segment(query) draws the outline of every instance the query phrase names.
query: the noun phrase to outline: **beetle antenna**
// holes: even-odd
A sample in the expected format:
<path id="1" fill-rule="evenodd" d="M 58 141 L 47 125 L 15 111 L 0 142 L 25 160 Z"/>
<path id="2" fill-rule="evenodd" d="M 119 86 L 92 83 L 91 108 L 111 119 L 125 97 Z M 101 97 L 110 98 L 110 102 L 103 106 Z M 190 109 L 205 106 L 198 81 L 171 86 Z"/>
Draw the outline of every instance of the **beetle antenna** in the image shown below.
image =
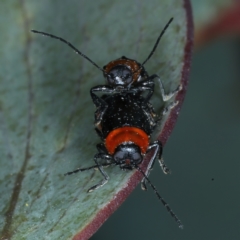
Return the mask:
<path id="1" fill-rule="evenodd" d="M 141 65 L 143 66 L 151 57 L 154 53 L 158 45 L 161 38 L 165 32 L 167 28 L 168 28 L 170 24 L 173 20 L 173 17 L 172 17 L 165 26 L 163 30 L 161 32 L 152 50 L 149 55 L 146 59 Z"/>
<path id="2" fill-rule="evenodd" d="M 92 169 L 96 169 L 100 166 L 96 165 L 91 166 L 86 168 L 78 168 L 70 172 L 65 173 L 64 176 L 65 176 L 77 173 L 77 172 L 81 172 L 86 171 Z M 109 166 L 115 164 L 114 162 L 109 162 L 111 163 L 104 163 L 100 165 L 104 167 L 106 166 Z"/>
<path id="3" fill-rule="evenodd" d="M 100 70 L 104 73 L 105 73 L 105 71 L 89 58 L 84 54 L 81 52 L 69 42 L 62 38 L 51 34 L 35 30 L 31 30 L 31 32 L 39 34 L 50 37 L 56 39 L 57 39 L 66 44 L 71 48 L 78 54 L 87 60 Z"/>
<path id="4" fill-rule="evenodd" d="M 166 201 L 161 197 L 159 193 L 155 187 L 151 182 L 150 180 L 143 171 L 138 165 L 134 165 L 135 168 L 142 174 L 157 196 L 158 198 L 162 203 L 167 210 L 177 223 L 179 227 L 179 228 L 183 229 L 183 225 L 180 220 L 172 210 Z"/>

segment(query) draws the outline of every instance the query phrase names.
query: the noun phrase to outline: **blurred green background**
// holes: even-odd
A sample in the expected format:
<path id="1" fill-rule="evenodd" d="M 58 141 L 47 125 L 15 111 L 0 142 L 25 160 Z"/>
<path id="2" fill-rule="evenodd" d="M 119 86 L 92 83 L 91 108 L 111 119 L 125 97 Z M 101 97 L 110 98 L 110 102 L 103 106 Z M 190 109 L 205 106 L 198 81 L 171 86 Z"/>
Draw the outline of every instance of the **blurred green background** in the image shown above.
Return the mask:
<path id="1" fill-rule="evenodd" d="M 196 240 L 234 240 L 240 238 L 240 207 L 239 203 L 240 193 L 239 189 L 240 177 L 240 164 L 238 151 L 240 147 L 240 51 L 239 39 L 226 37 L 213 42 L 194 53 L 188 91 L 179 117 L 173 132 L 164 149 L 164 159 L 173 172 L 170 176 L 164 176 L 157 163 L 150 176 L 151 180 L 184 224 L 184 229 L 180 230 L 150 189 L 146 192 L 142 192 L 139 185 L 127 200 L 109 219 L 90 240 L 106 239 L 123 240 L 135 239 Z"/>

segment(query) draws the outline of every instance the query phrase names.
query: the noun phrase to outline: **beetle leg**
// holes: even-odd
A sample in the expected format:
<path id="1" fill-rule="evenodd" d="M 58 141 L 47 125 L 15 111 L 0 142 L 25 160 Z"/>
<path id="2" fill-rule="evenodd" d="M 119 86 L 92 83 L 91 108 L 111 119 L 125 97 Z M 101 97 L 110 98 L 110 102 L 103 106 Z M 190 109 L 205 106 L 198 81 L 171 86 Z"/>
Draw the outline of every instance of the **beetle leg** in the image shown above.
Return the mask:
<path id="1" fill-rule="evenodd" d="M 163 109 L 162 114 L 163 115 L 164 115 L 168 114 L 171 110 L 172 109 L 177 105 L 178 105 L 178 101 L 175 101 L 171 103 Z"/>
<path id="2" fill-rule="evenodd" d="M 102 180 L 98 183 L 90 188 L 89 188 L 87 192 L 91 192 L 101 187 L 107 183 L 109 179 L 109 177 L 105 171 L 103 170 L 103 166 L 99 164 L 97 160 L 98 158 L 105 159 L 112 159 L 112 157 L 110 155 L 102 153 L 99 153 L 95 155 L 94 160 L 97 166 L 97 167 L 104 178 L 103 180 Z"/>
<path id="3" fill-rule="evenodd" d="M 95 126 L 100 132 L 101 130 L 101 123 L 103 116 L 106 111 L 108 107 L 107 103 L 100 97 L 93 92 L 100 89 L 97 87 L 93 87 L 90 92 L 93 102 L 97 109 L 95 113 Z"/>
<path id="4" fill-rule="evenodd" d="M 147 177 L 150 175 L 150 171 L 154 168 L 153 167 L 158 154 L 159 163 L 163 172 L 166 174 L 170 173 L 170 171 L 165 164 L 163 159 L 162 156 L 162 146 L 161 142 L 157 140 L 149 146 L 147 152 L 148 152 L 153 148 L 155 148 L 153 155 L 147 167 L 145 174 Z M 146 180 L 144 177 L 141 182 L 141 186 L 142 190 L 147 190 L 146 184 Z"/>
<path id="5" fill-rule="evenodd" d="M 182 85 L 180 85 L 173 91 L 167 94 L 166 95 L 165 90 L 162 82 L 160 78 L 157 74 L 153 74 L 155 75 L 150 76 L 151 81 L 152 80 L 156 78 L 157 78 L 158 82 L 159 82 L 160 90 L 162 97 L 163 101 L 165 102 L 172 98 L 175 95 L 182 89 Z"/>

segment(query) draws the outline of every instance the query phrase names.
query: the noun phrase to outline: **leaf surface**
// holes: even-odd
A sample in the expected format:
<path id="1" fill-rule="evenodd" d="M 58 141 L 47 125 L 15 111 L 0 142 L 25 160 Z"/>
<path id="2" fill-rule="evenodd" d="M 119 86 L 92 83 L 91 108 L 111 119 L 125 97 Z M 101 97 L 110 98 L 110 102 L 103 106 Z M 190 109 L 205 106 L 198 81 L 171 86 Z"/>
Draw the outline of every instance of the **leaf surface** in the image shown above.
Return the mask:
<path id="1" fill-rule="evenodd" d="M 173 90 L 181 83 L 184 89 L 175 97 L 180 103 L 161 123 L 154 139 L 158 138 L 165 143 L 175 123 L 185 93 L 189 71 L 192 43 L 192 22 L 189 2 L 176 0 L 127 1 L 107 0 L 91 1 L 61 1 L 56 2 L 46 0 L 38 1 L 23 0 L 18 2 L 11 0 L 1 2 L 0 14 L 1 42 L 0 59 L 1 63 L 0 82 L 0 189 L 1 193 L 0 204 L 0 213 L 1 239 L 73 239 L 88 239 L 101 225 L 122 203 L 139 182 L 141 175 L 137 171 L 123 172 L 117 167 L 110 167 L 106 170 L 110 178 L 109 183 L 97 190 L 89 194 L 85 191 L 103 178 L 99 172 L 94 170 L 64 177 L 64 173 L 80 167 L 87 167 L 93 165 L 93 157 L 96 152 L 95 145 L 100 142 L 94 131 L 93 121 L 95 108 L 92 103 L 89 92 L 91 87 L 106 83 L 101 72 L 61 42 L 31 33 L 31 29 L 48 32 L 66 39 L 100 66 L 123 55 L 143 62 L 150 52 L 159 34 L 170 18 L 174 16 L 174 21 L 166 31 L 156 51 L 145 67 L 150 75 L 156 73 L 161 77 L 167 92 Z M 164 106 L 159 93 L 157 91 L 153 100 L 158 115 Z M 146 168 L 149 158 L 145 158 L 142 167 Z"/>

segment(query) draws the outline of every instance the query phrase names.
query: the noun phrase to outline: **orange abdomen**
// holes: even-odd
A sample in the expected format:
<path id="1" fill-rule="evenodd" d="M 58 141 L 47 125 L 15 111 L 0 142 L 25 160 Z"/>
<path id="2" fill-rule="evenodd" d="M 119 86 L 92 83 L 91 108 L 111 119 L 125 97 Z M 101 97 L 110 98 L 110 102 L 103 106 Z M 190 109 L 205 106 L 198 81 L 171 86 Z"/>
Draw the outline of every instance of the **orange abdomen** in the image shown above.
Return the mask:
<path id="1" fill-rule="evenodd" d="M 125 142 L 132 142 L 139 146 L 142 154 L 145 154 L 149 145 L 149 136 L 142 129 L 134 127 L 129 127 L 125 126 L 127 127 L 122 127 L 112 130 L 108 135 L 105 140 L 105 145 L 107 150 L 110 155 L 114 154 L 116 148 L 121 144 Z"/>

